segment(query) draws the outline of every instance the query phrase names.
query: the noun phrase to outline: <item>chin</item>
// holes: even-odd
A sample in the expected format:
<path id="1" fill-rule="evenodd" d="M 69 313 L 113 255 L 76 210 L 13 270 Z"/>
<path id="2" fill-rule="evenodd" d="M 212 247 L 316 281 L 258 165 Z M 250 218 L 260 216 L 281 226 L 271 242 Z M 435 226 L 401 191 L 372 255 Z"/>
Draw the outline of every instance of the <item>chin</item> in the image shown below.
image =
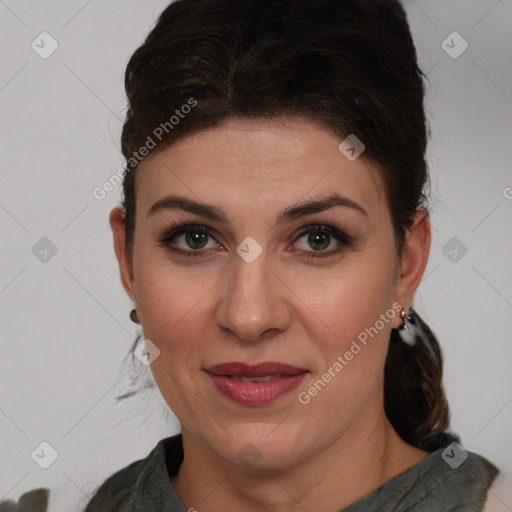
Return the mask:
<path id="1" fill-rule="evenodd" d="M 227 444 L 218 454 L 234 465 L 264 469 L 278 469 L 288 467 L 298 459 L 300 455 L 298 447 L 304 448 L 304 440 L 299 440 L 298 432 L 293 432 L 290 427 L 273 423 L 241 423 L 227 429 L 231 435 L 227 438 Z"/>

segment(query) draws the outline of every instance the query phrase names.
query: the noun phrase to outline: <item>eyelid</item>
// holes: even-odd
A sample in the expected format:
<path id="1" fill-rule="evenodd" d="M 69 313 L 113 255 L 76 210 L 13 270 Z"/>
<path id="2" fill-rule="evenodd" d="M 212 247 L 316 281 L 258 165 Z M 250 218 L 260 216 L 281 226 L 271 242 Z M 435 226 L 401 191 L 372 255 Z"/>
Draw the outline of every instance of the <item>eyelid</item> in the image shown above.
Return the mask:
<path id="1" fill-rule="evenodd" d="M 347 248 L 352 246 L 355 238 L 349 235 L 337 228 L 328 224 L 322 224 L 316 223 L 302 228 L 293 242 L 292 246 L 296 245 L 299 239 L 312 232 L 325 232 L 332 238 L 334 238 L 338 245 L 337 248 L 324 251 L 317 251 L 311 250 L 305 251 L 301 249 L 295 249 L 295 252 L 300 254 L 301 257 L 307 260 L 318 260 L 339 254 Z"/>
<path id="2" fill-rule="evenodd" d="M 220 246 L 222 246 L 212 234 L 215 230 L 209 227 L 193 221 L 182 223 L 173 220 L 163 231 L 163 235 L 158 238 L 158 245 L 179 254 L 187 256 L 192 255 L 197 255 L 211 251 L 211 249 L 185 250 L 173 247 L 171 243 L 172 239 L 187 233 L 189 231 L 201 232 L 207 234 L 208 238 L 212 239 Z"/>
<path id="3" fill-rule="evenodd" d="M 335 238 L 337 240 L 341 242 L 345 242 L 349 244 L 353 243 L 354 237 L 350 236 L 345 232 L 340 229 L 333 226 L 329 224 L 323 223 L 315 223 L 305 226 L 304 228 L 300 228 L 297 238 L 299 238 L 305 234 L 316 231 L 324 231 Z"/>
<path id="4" fill-rule="evenodd" d="M 212 249 L 183 250 L 173 247 L 171 243 L 172 239 L 193 230 L 205 233 L 217 243 L 217 245 L 222 246 L 212 234 L 215 230 L 209 227 L 193 221 L 182 223 L 174 221 L 163 230 L 164 234 L 158 240 L 160 246 L 165 248 L 179 255 L 201 257 L 211 254 Z M 354 237 L 349 235 L 344 231 L 327 223 L 320 223 L 316 222 L 302 227 L 296 235 L 292 244 L 294 246 L 301 237 L 312 232 L 322 231 L 327 233 L 337 241 L 341 248 L 325 251 L 306 251 L 299 249 L 294 250 L 304 257 L 312 259 L 326 257 L 341 252 L 343 249 L 352 245 L 354 241 Z"/>

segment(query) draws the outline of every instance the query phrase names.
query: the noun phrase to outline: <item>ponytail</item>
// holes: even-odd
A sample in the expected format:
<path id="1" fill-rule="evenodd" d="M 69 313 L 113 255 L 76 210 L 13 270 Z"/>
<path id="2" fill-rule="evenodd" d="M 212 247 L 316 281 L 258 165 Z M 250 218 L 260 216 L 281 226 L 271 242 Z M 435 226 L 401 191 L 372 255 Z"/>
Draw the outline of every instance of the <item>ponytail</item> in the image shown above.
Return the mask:
<path id="1" fill-rule="evenodd" d="M 404 441 L 421 449 L 432 452 L 453 442 L 460 442 L 458 436 L 447 432 L 450 419 L 449 408 L 442 383 L 443 367 L 442 353 L 436 337 L 420 316 L 411 308 L 410 313 L 415 328 L 411 329 L 412 343 L 405 343 L 396 328 L 392 329 L 387 357 L 385 362 L 384 393 L 385 412 L 393 427 Z"/>

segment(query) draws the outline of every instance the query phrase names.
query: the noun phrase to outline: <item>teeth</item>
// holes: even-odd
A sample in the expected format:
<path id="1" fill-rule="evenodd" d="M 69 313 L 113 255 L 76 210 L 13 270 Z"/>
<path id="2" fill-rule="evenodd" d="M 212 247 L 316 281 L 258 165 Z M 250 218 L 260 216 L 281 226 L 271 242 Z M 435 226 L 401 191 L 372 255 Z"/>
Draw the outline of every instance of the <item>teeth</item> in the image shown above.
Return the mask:
<path id="1" fill-rule="evenodd" d="M 236 381 L 243 382 L 265 382 L 273 380 L 275 380 L 281 377 L 281 374 L 272 374 L 274 375 L 269 375 L 260 377 L 256 377 L 234 376 L 230 376 L 230 378 Z"/>

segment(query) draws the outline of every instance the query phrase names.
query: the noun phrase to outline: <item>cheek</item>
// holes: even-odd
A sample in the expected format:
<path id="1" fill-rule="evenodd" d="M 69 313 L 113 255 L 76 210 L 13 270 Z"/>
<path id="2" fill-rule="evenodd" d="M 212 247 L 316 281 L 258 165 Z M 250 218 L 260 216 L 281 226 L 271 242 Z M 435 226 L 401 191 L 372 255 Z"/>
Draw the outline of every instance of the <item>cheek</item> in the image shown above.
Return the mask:
<path id="1" fill-rule="evenodd" d="M 138 272 L 137 294 L 138 306 L 144 326 L 144 336 L 156 343 L 165 359 L 171 362 L 183 359 L 184 355 L 194 350 L 194 346 L 197 342 L 204 335 L 205 327 L 211 316 L 207 314 L 206 309 L 208 302 L 208 291 L 211 287 L 205 280 L 197 276 L 185 275 L 179 268 L 168 265 L 147 265 Z"/>
<path id="2" fill-rule="evenodd" d="M 380 258 L 372 257 L 372 254 L 355 253 L 332 272 L 317 272 L 301 278 L 294 277 L 293 291 L 301 299 L 303 312 L 311 319 L 304 323 L 317 331 L 309 335 L 328 353 L 348 350 L 353 340 L 357 339 L 358 335 L 374 324 L 391 306 L 393 294 L 392 279 L 392 262 Z M 379 321 L 378 328 L 384 331 L 390 329 L 391 323 L 383 328 Z M 396 314 L 393 309 L 388 316 Z"/>
<path id="3" fill-rule="evenodd" d="M 310 417 L 322 421 L 323 429 L 333 435 L 341 429 L 348 429 L 354 418 L 359 416 L 369 404 L 376 405 L 381 399 L 384 364 L 386 359 L 392 319 L 399 313 L 392 306 L 392 296 L 389 284 L 391 278 L 373 267 L 374 271 L 361 269 L 359 275 L 339 275 L 320 286 L 323 291 L 323 297 L 315 313 L 321 318 L 321 323 L 310 313 L 310 326 L 317 325 L 307 335 L 313 341 L 311 349 L 316 352 L 315 369 L 307 386 L 299 390 L 298 401 Z"/>
<path id="4" fill-rule="evenodd" d="M 206 311 L 209 286 L 202 280 L 188 276 L 186 278 L 176 270 L 167 265 L 163 266 L 148 267 L 139 273 L 140 279 L 137 297 L 144 328 L 144 337 L 156 344 L 161 352 L 151 365 L 151 370 L 162 396 L 170 408 L 181 419 L 194 415 L 195 400 L 191 405 L 187 398 L 191 392 L 196 397 L 195 382 L 199 375 L 202 364 L 201 358 L 208 341 L 211 337 L 212 330 L 207 327 L 212 315 L 211 311 Z M 189 390 L 184 394 L 183 389 Z"/>

